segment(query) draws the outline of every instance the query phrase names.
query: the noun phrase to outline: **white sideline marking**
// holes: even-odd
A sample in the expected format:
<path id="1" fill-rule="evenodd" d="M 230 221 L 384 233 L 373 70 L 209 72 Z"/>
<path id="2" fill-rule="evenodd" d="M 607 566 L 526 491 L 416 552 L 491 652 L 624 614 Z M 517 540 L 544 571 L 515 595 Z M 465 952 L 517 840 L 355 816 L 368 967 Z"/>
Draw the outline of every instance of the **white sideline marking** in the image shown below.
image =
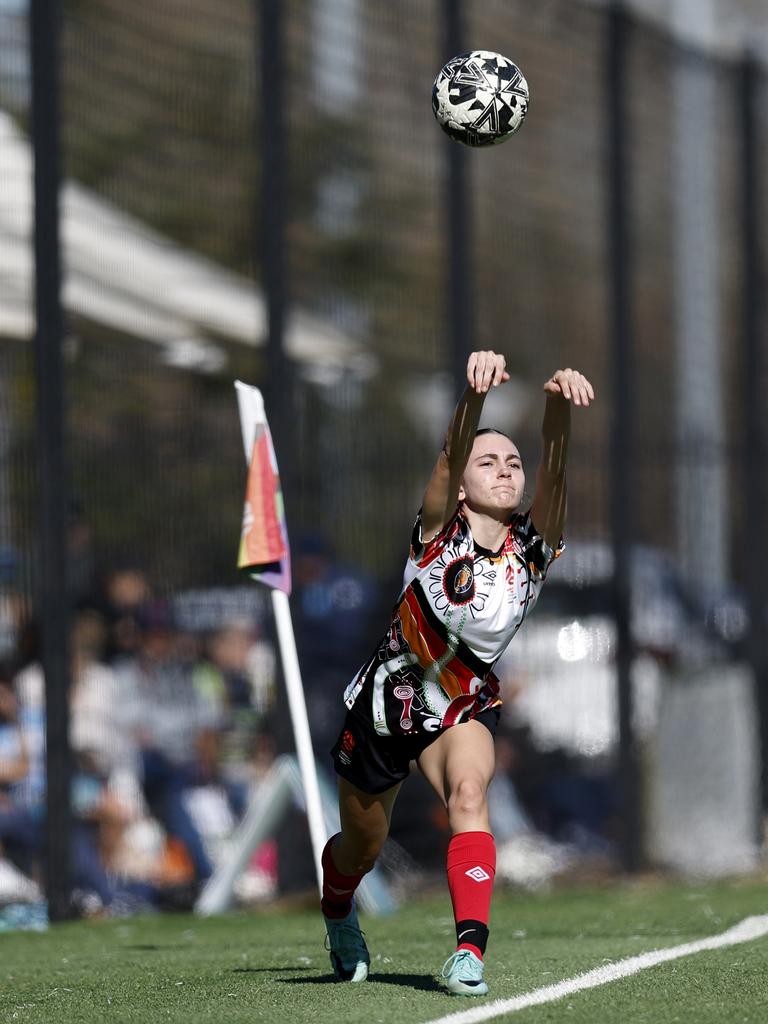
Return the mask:
<path id="1" fill-rule="evenodd" d="M 474 1024 L 530 1007 L 558 1000 L 568 995 L 605 984 L 634 974 L 662 963 L 701 952 L 727 947 L 754 940 L 768 934 L 768 915 L 750 916 L 719 935 L 665 949 L 648 952 L 599 967 L 588 972 L 510 999 L 499 1000 L 469 1009 L 456 1012 L 431 1020 L 429 1024 Z"/>

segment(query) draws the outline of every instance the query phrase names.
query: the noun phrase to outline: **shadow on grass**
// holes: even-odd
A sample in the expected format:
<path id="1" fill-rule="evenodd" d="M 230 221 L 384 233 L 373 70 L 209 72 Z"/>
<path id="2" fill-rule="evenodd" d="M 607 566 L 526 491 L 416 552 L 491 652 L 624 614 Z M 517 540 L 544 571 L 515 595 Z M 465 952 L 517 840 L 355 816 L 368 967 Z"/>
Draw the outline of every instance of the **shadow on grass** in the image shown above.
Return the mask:
<path id="1" fill-rule="evenodd" d="M 433 975 L 403 974 L 375 974 L 368 977 L 370 982 L 393 985 L 412 988 L 423 991 L 437 991 L 439 987 Z"/>
<path id="2" fill-rule="evenodd" d="M 393 985 L 431 992 L 437 991 L 439 987 L 434 978 L 430 975 L 400 974 L 370 974 L 367 983 Z M 311 976 L 277 979 L 282 984 L 336 985 L 340 983 L 331 975 Z"/>
<path id="3" fill-rule="evenodd" d="M 140 952 L 176 949 L 190 949 L 189 945 L 185 944 L 165 943 L 163 944 L 134 944 L 124 945 L 119 948 L 124 950 L 141 951 Z"/>
<path id="4" fill-rule="evenodd" d="M 230 969 L 230 973 L 277 973 L 302 971 L 307 968 L 302 967 L 238 967 Z"/>

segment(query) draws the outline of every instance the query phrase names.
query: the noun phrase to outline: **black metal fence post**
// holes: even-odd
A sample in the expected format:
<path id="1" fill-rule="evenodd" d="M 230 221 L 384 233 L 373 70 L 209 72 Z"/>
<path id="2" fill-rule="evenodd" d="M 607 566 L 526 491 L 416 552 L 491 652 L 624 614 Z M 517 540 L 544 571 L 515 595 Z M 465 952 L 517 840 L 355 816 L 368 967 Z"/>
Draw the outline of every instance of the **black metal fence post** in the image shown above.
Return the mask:
<path id="1" fill-rule="evenodd" d="M 758 91 L 760 87 L 760 70 L 755 60 L 747 55 L 741 66 L 739 96 L 741 145 L 741 222 L 743 257 L 743 399 L 745 408 L 744 459 L 744 475 L 747 522 L 751 548 L 746 565 L 746 593 L 749 621 L 748 653 L 754 680 L 758 727 L 760 766 L 760 811 L 757 824 L 758 840 L 763 840 L 763 817 L 768 811 L 768 659 L 765 646 L 765 632 L 768 625 L 768 588 L 765 569 L 768 552 L 764 529 L 767 515 L 765 478 L 768 471 L 768 448 L 765 435 L 764 412 L 765 401 L 763 392 L 765 367 L 762 336 L 763 311 L 760 285 L 765 272 L 761 248 L 762 211 L 760 201 L 761 168 L 758 134 Z"/>
<path id="2" fill-rule="evenodd" d="M 294 384 L 291 371 L 291 362 L 285 351 L 285 337 L 288 306 L 288 284 L 285 245 L 286 217 L 286 192 L 288 185 L 284 75 L 285 53 L 284 26 L 285 13 L 280 0 L 261 0 L 257 3 L 261 17 L 261 49 L 258 55 L 261 65 L 261 115 L 260 156 L 262 172 L 260 252 L 267 317 L 267 329 L 265 398 L 285 491 L 292 490 Z"/>
<path id="3" fill-rule="evenodd" d="M 38 613 L 41 627 L 41 658 L 45 680 L 47 764 L 47 830 L 46 883 L 50 920 L 57 921 L 71 916 L 71 816 L 69 799 L 71 770 L 68 734 L 69 648 L 67 566 L 67 497 L 66 444 L 62 355 L 63 321 L 60 296 L 61 270 L 59 231 L 59 49 L 60 5 L 54 0 L 31 0 L 30 27 L 32 82 L 32 128 L 34 155 L 34 240 L 36 295 L 35 370 L 37 385 L 37 421 L 39 460 L 40 522 Z"/>
<path id="4" fill-rule="evenodd" d="M 471 225 L 471 186 L 468 162 L 470 155 L 463 145 L 446 141 L 447 163 L 447 179 L 445 197 L 445 226 L 448 247 L 447 274 L 448 297 L 445 306 L 447 312 L 451 370 L 457 386 L 463 390 L 467 358 L 474 347 L 474 288 Z M 444 34 L 445 52 L 441 59 L 443 63 L 464 50 L 463 0 L 444 0 Z"/>
<path id="5" fill-rule="evenodd" d="M 606 72 L 607 151 L 608 157 L 608 270 L 613 361 L 612 382 L 613 418 L 610 455 L 611 466 L 610 517 L 614 563 L 614 611 L 617 635 L 616 666 L 619 747 L 618 764 L 622 809 L 621 861 L 625 870 L 631 872 L 640 866 L 642 854 L 642 825 L 640 809 L 639 770 L 634 732 L 631 672 L 633 656 L 633 642 L 631 630 L 631 551 L 633 539 L 632 492 L 633 410 L 632 362 L 633 352 L 630 179 L 628 153 L 627 61 L 630 38 L 630 23 L 621 3 L 616 1 L 608 12 Z"/>
<path id="6" fill-rule="evenodd" d="M 285 349 L 290 287 L 286 249 L 287 200 L 289 184 L 286 103 L 284 83 L 286 51 L 285 35 L 286 5 L 280 0 L 256 0 L 260 21 L 260 49 L 255 53 L 261 72 L 259 156 L 261 169 L 261 235 L 255 242 L 259 249 L 267 323 L 266 354 L 266 373 L 262 388 L 280 473 L 289 537 L 292 514 L 299 491 L 297 467 L 296 388 L 292 363 Z M 276 725 L 276 739 L 280 749 L 294 749 L 289 718 L 279 718 Z"/>

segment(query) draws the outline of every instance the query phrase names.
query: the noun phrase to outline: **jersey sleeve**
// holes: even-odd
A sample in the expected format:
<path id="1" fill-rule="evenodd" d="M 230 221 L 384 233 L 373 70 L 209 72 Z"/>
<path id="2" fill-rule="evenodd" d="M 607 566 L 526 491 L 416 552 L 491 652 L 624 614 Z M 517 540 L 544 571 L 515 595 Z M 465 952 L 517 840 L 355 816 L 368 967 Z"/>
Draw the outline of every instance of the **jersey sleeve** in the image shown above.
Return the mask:
<path id="1" fill-rule="evenodd" d="M 533 522 L 530 512 L 523 515 L 518 516 L 514 525 L 514 532 L 524 558 L 535 577 L 543 581 L 546 577 L 549 568 L 553 561 L 560 556 L 565 547 L 564 539 L 561 537 L 555 549 L 551 548 L 537 531 Z"/>
<path id="2" fill-rule="evenodd" d="M 446 545 L 460 527 L 460 510 L 458 505 L 456 510 L 448 521 L 444 525 L 438 533 L 425 544 L 422 535 L 422 510 L 420 509 L 415 521 L 411 537 L 409 561 L 419 566 L 427 565 Z"/>

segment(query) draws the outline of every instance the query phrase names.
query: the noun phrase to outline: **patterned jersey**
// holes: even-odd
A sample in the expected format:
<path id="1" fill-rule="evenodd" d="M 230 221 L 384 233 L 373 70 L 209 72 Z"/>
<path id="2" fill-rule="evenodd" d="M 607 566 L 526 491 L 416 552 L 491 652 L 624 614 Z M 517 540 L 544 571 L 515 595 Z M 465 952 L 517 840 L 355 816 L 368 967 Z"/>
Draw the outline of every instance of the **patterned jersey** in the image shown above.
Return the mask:
<path id="1" fill-rule="evenodd" d="M 499 683 L 492 669 L 537 599 L 549 566 L 563 548 L 562 540 L 554 552 L 536 532 L 529 514 L 515 514 L 502 549 L 493 553 L 476 544 L 460 505 L 450 520 L 434 538 L 424 545 L 421 536 L 421 513 L 417 519 L 405 570 L 403 589 L 394 608 L 389 629 L 372 655 L 348 686 L 343 697 L 348 708 L 371 724 L 379 736 L 404 736 L 437 731 L 476 716 L 480 711 L 500 705 Z"/>

